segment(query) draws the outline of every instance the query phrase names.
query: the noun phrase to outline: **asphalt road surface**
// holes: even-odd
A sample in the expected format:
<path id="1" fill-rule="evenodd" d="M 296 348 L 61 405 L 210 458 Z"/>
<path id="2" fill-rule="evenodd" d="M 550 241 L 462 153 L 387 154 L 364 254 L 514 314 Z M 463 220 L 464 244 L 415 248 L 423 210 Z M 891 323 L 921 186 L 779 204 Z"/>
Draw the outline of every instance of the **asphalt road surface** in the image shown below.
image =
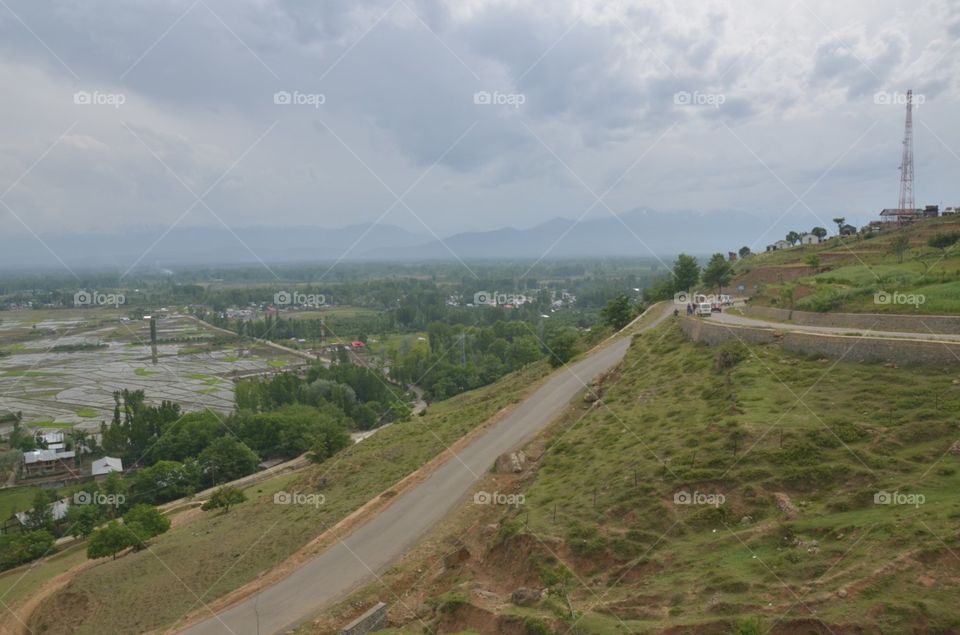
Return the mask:
<path id="1" fill-rule="evenodd" d="M 462 500 L 479 479 L 490 469 L 497 457 L 518 447 L 541 431 L 560 414 L 572 397 L 598 376 L 619 363 L 629 347 L 630 338 L 619 338 L 588 357 L 559 371 L 497 424 L 445 463 L 423 482 L 397 498 L 387 507 L 339 543 L 296 570 L 292 574 L 245 601 L 184 631 L 187 635 L 264 635 L 283 631 L 304 622 L 352 590 L 370 581 L 413 546 Z M 672 312 L 657 306 L 662 313 L 649 328 L 666 318 Z"/>
<path id="2" fill-rule="evenodd" d="M 928 332 L 902 332 L 871 330 L 851 327 L 833 327 L 800 325 L 787 322 L 775 322 L 742 316 L 732 313 L 724 312 L 712 314 L 709 320 L 735 325 L 771 328 L 781 331 L 836 335 L 861 334 L 872 337 L 880 337 L 901 338 L 934 341 L 960 341 L 960 335 L 950 334 L 936 334 Z M 917 316 L 922 320 L 922 316 Z"/>

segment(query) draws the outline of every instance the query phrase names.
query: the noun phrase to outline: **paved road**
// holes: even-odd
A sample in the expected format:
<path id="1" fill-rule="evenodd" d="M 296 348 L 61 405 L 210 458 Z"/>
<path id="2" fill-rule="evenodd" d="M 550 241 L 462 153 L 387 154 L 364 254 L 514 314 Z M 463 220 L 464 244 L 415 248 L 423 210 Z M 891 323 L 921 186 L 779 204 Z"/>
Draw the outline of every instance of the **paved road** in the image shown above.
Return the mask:
<path id="1" fill-rule="evenodd" d="M 871 330 L 848 327 L 832 327 L 799 325 L 787 322 L 776 322 L 746 317 L 727 312 L 712 314 L 710 318 L 704 318 L 711 320 L 735 325 L 773 328 L 782 331 L 843 335 L 854 333 L 874 337 L 902 338 L 933 341 L 960 341 L 960 335 L 952 334 L 936 334 L 928 332 L 919 332 L 913 333 Z"/>
<path id="2" fill-rule="evenodd" d="M 276 633 L 300 624 L 351 590 L 369 581 L 405 553 L 458 504 L 501 454 L 521 446 L 556 418 L 574 395 L 595 378 L 620 362 L 629 347 L 629 338 L 618 338 L 581 361 L 558 372 L 502 420 L 438 469 L 422 483 L 395 499 L 393 503 L 342 541 L 274 585 L 241 603 L 184 631 L 187 635 L 247 635 Z M 669 315 L 673 306 L 653 308 L 662 314 L 648 328 L 658 324 Z"/>

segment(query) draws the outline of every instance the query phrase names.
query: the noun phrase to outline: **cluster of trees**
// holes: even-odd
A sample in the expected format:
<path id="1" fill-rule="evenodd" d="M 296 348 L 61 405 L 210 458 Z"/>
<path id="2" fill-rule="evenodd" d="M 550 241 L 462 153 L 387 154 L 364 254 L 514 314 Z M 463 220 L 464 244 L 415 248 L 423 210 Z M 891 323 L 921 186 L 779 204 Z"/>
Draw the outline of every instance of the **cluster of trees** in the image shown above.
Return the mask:
<path id="1" fill-rule="evenodd" d="M 733 266 L 722 253 L 714 253 L 703 269 L 695 257 L 685 254 L 680 254 L 674 262 L 670 276 L 662 278 L 645 292 L 646 299 L 655 300 L 664 300 L 679 292 L 693 292 L 701 283 L 711 289 L 716 289 L 718 295 L 723 293 L 723 289 L 729 285 L 733 275 Z"/>
<path id="2" fill-rule="evenodd" d="M 110 521 L 107 525 L 93 532 L 87 546 L 87 555 L 91 560 L 110 556 L 115 558 L 118 553 L 131 547 L 136 551 L 145 548 L 148 540 L 167 531 L 170 527 L 170 520 L 159 512 L 156 508 L 149 505 L 141 504 L 133 507 L 123 515 L 122 522 L 115 520 Z"/>
<path id="3" fill-rule="evenodd" d="M 405 391 L 389 384 L 379 371 L 350 363 L 346 351 L 341 351 L 340 356 L 328 369 L 319 364 L 310 368 L 305 378 L 289 373 L 279 374 L 270 379 L 254 379 L 238 382 L 235 389 L 236 403 L 239 413 L 264 413 L 294 404 L 311 406 L 348 428 L 365 430 L 375 428 L 404 414 L 408 409 Z"/>
<path id="4" fill-rule="evenodd" d="M 617 331 L 623 328 L 632 321 L 634 317 L 638 314 L 639 310 L 627 295 L 622 294 L 617 297 L 609 301 L 607 305 L 601 310 L 601 317 L 605 323 L 614 330 Z"/>
<path id="5" fill-rule="evenodd" d="M 580 337 L 575 329 L 541 322 L 535 326 L 522 321 L 498 320 L 492 326 L 460 327 L 443 323 L 432 323 L 427 328 L 429 346 L 396 351 L 391 358 L 391 378 L 406 383 L 415 383 L 423 388 L 431 399 L 445 399 L 465 391 L 489 384 L 503 376 L 526 365 L 546 358 L 555 366 L 561 365 L 577 354 L 581 346 Z M 498 313 L 497 309 L 486 309 L 491 313 Z"/>
<path id="6" fill-rule="evenodd" d="M 62 497 L 55 489 L 40 489 L 36 493 L 19 531 L 0 535 L 0 570 L 11 568 L 50 554 L 54 549 L 56 539 L 68 534 L 78 538 L 90 538 L 88 557 L 96 558 L 112 555 L 128 547 L 142 548 L 148 539 L 165 531 L 170 522 L 149 503 L 159 498 L 153 494 L 159 482 L 140 477 L 131 484 L 125 481 L 116 473 L 112 473 L 102 484 L 88 483 L 67 499 L 69 506 L 63 518 L 55 519 L 52 505 Z"/>
<path id="7" fill-rule="evenodd" d="M 51 532 L 44 530 L 36 530 L 17 533 L 8 533 L 0 534 L 0 571 L 9 569 L 42 557 L 50 552 L 54 548 L 55 537 Z"/>

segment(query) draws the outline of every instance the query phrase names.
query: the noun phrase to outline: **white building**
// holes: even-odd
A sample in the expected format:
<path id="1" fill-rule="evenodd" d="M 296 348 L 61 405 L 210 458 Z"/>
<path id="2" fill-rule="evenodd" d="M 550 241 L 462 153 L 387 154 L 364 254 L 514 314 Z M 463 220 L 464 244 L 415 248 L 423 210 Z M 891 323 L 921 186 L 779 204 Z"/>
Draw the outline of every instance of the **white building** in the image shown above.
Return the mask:
<path id="1" fill-rule="evenodd" d="M 91 473 L 93 477 L 105 476 L 112 472 L 122 473 L 123 469 L 122 461 L 120 458 L 108 457 L 104 457 L 92 462 Z"/>
<path id="2" fill-rule="evenodd" d="M 821 242 L 820 238 L 814 234 L 804 234 L 801 238 L 801 244 L 806 245 L 815 245 Z"/>
<path id="3" fill-rule="evenodd" d="M 50 505 L 53 522 L 56 522 L 64 519 L 66 516 L 70 506 L 70 498 L 65 498 L 54 502 Z M 29 512 L 19 512 L 15 514 L 15 516 L 21 525 L 26 525 L 29 519 Z"/>

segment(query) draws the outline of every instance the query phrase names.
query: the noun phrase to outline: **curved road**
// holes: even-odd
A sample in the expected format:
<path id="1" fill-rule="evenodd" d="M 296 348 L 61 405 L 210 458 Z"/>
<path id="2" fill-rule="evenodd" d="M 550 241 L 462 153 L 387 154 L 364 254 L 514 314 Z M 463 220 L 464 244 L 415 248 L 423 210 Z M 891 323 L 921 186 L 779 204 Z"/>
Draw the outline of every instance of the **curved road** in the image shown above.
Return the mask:
<path id="1" fill-rule="evenodd" d="M 280 632 L 298 625 L 353 589 L 369 581 L 412 547 L 449 512 L 453 509 L 493 464 L 498 456 L 518 447 L 542 430 L 558 416 L 573 396 L 598 376 L 619 363 L 629 347 L 630 337 L 617 337 L 581 361 L 561 369 L 502 420 L 445 463 L 424 481 L 396 499 L 386 508 L 339 543 L 307 563 L 279 582 L 229 609 L 181 632 L 190 635 L 255 635 Z M 672 313 L 673 306 L 655 305 L 651 310 L 661 312 L 643 331 L 656 326 Z"/>
<path id="2" fill-rule="evenodd" d="M 767 328 L 783 331 L 836 335 L 847 335 L 853 333 L 874 337 L 900 338 L 933 341 L 955 341 L 960 342 L 960 335 L 952 334 L 938 334 L 927 332 L 902 332 L 871 330 L 851 327 L 833 327 L 800 325 L 788 322 L 777 322 L 742 316 L 726 312 L 712 314 L 709 320 L 721 322 L 733 325 Z"/>

